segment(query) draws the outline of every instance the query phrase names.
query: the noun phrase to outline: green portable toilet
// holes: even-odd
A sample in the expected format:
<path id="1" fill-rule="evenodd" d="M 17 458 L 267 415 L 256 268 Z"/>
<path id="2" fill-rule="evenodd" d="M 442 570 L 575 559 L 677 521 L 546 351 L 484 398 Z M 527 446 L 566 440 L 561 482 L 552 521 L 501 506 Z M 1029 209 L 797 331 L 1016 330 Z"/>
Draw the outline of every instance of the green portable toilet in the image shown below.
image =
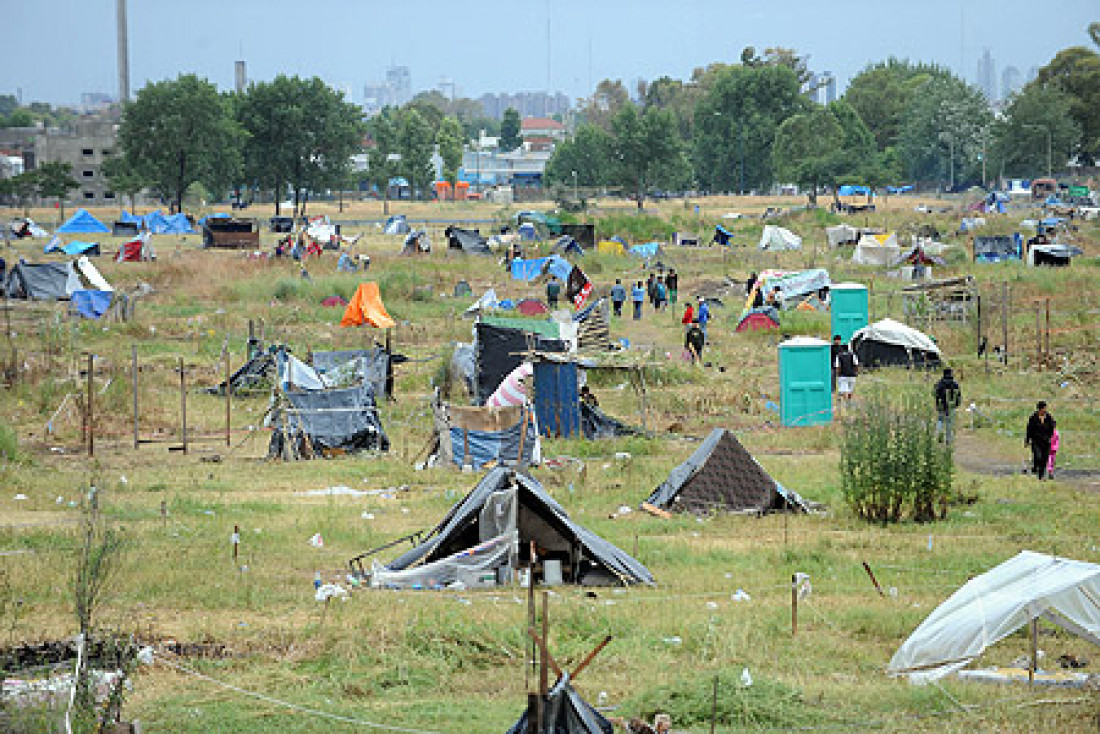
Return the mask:
<path id="1" fill-rule="evenodd" d="M 802 426 L 826 424 L 832 421 L 832 402 L 830 352 L 829 342 L 809 337 L 796 337 L 781 343 L 779 349 L 780 411 L 782 424 L 786 426 Z"/>
<path id="2" fill-rule="evenodd" d="M 848 343 L 854 333 L 868 324 L 869 302 L 869 296 L 867 287 L 863 285 L 854 283 L 833 284 L 830 289 L 830 305 L 832 324 L 832 332 L 830 336 L 839 335 L 844 343 Z"/>

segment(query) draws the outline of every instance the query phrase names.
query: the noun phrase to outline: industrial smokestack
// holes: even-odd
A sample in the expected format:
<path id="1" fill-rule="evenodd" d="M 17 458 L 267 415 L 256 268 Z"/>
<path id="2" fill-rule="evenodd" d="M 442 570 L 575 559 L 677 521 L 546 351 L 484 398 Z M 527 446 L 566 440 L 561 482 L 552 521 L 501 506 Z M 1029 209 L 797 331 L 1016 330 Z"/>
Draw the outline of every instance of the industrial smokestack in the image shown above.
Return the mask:
<path id="1" fill-rule="evenodd" d="M 120 104 L 129 101 L 130 94 L 129 73 L 127 10 L 126 0 L 116 0 L 117 20 L 117 55 L 118 77 L 118 95 Z"/>

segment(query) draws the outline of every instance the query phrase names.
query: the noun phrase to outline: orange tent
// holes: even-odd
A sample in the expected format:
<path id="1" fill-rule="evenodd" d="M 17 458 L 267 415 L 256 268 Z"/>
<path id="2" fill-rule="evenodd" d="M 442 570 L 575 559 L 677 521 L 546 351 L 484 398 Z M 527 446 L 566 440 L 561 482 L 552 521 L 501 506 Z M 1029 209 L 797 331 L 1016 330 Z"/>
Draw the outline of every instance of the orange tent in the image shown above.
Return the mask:
<path id="1" fill-rule="evenodd" d="M 393 319 L 389 316 L 381 299 L 378 284 L 374 282 L 360 283 L 347 307 L 340 323 L 341 327 L 359 326 L 365 323 L 378 328 L 391 328 L 396 325 Z"/>

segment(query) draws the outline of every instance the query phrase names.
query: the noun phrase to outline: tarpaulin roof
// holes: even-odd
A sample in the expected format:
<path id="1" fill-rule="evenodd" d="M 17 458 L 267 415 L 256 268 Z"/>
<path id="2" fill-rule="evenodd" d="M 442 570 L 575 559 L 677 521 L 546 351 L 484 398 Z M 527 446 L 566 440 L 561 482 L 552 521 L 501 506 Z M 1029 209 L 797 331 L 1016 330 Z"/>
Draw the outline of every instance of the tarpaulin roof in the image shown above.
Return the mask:
<path id="1" fill-rule="evenodd" d="M 359 326 L 365 324 L 378 328 L 392 328 L 397 324 L 387 312 L 381 299 L 379 287 L 376 282 L 367 282 L 359 285 L 347 307 L 340 323 L 341 327 Z"/>
<path id="2" fill-rule="evenodd" d="M 450 509 L 444 518 L 429 534 L 425 541 L 387 565 L 389 570 L 401 570 L 422 562 L 430 562 L 475 544 L 469 541 L 471 528 L 480 521 L 481 510 L 490 496 L 515 485 L 520 505 L 531 512 L 548 527 L 578 546 L 587 560 L 609 572 L 622 584 L 654 584 L 654 578 L 647 568 L 617 547 L 571 520 L 564 509 L 534 478 L 510 469 L 495 467 L 489 471 L 469 494 Z M 521 544 L 525 539 L 522 534 L 525 528 L 521 526 Z"/>
<path id="3" fill-rule="evenodd" d="M 985 262 L 997 262 L 1014 259 L 1021 259 L 1023 247 L 1023 238 L 1018 232 L 1010 235 L 974 237 L 974 261 Z"/>
<path id="4" fill-rule="evenodd" d="M 60 233 L 110 233 L 110 229 L 105 225 L 99 221 L 85 209 L 81 208 L 76 212 L 62 225 L 56 231 Z"/>
<path id="5" fill-rule="evenodd" d="M 511 274 L 514 279 L 530 281 L 537 278 L 544 273 L 548 273 L 563 281 L 567 280 L 573 266 L 570 262 L 560 255 L 555 254 L 547 257 L 529 259 L 525 260 L 517 258 L 512 260 L 511 267 Z"/>
<path id="6" fill-rule="evenodd" d="M 113 291 L 87 290 L 76 290 L 71 295 L 71 308 L 85 318 L 92 319 L 99 319 L 110 307 L 113 297 Z"/>
<path id="7" fill-rule="evenodd" d="M 901 646 L 890 661 L 887 672 L 893 676 L 906 675 L 915 680 L 933 681 L 967 666 L 989 646 L 1003 639 L 1030 621 L 1041 617 L 1100 646 L 1100 565 L 1024 550 L 1013 558 L 968 581 L 927 617 Z"/>
<path id="8" fill-rule="evenodd" d="M 392 215 L 386 221 L 383 228 L 384 234 L 408 234 L 411 228 L 405 215 Z"/>
<path id="9" fill-rule="evenodd" d="M 568 674 L 563 674 L 547 694 L 543 709 L 544 731 L 560 734 L 613 734 L 613 727 L 610 721 L 583 699 L 572 687 Z M 531 729 L 528 719 L 529 711 L 525 710 L 518 721 L 508 730 L 507 734 L 527 734 Z"/>
<path id="10" fill-rule="evenodd" d="M 378 418 L 373 389 L 369 383 L 349 388 L 282 392 L 289 405 L 278 410 L 275 419 L 276 426 L 269 445 L 269 456 L 284 456 L 290 448 L 293 456 L 300 457 L 331 451 L 353 452 L 372 449 L 389 450 L 389 441 Z"/>
<path id="11" fill-rule="evenodd" d="M 67 255 L 100 255 L 100 248 L 98 242 L 85 242 L 75 240 L 67 243 L 63 243 L 55 236 L 44 248 L 44 253 L 58 252 L 62 252 Z"/>
<path id="12" fill-rule="evenodd" d="M 780 250 L 796 250 L 801 249 L 802 238 L 789 230 L 775 225 L 765 225 L 762 234 L 759 244 L 759 249 L 771 251 Z"/>
<path id="13" fill-rule="evenodd" d="M 558 338 L 547 338 L 527 330 L 539 324 L 558 325 L 548 321 L 524 320 L 524 330 L 495 325 L 496 319 L 482 318 L 475 326 L 475 332 L 477 404 L 483 405 L 508 374 L 523 361 L 523 355 L 529 347 L 542 352 L 565 352 L 566 344 Z"/>
<path id="14" fill-rule="evenodd" d="M 574 237 L 568 235 L 564 235 L 558 239 L 551 249 L 555 254 L 566 255 L 571 254 L 574 255 L 584 255 L 584 250 Z"/>
<path id="15" fill-rule="evenodd" d="M 906 325 L 889 319 L 884 319 L 864 327 L 853 334 L 851 340 L 852 349 L 863 367 L 870 368 L 888 365 L 930 367 L 939 364 L 941 359 L 940 349 L 931 338 L 921 332 Z"/>
<path id="16" fill-rule="evenodd" d="M 467 254 L 489 255 L 491 252 L 486 239 L 475 230 L 468 230 L 451 226 L 444 230 L 450 249 L 459 250 Z"/>
<path id="17" fill-rule="evenodd" d="M 657 255 L 660 249 L 660 243 L 656 242 L 650 242 L 648 243 L 632 245 L 628 250 L 631 254 L 645 258 L 653 257 Z"/>
<path id="18" fill-rule="evenodd" d="M 164 224 L 162 233 L 173 234 L 193 234 L 197 232 L 191 226 L 190 222 L 184 213 L 178 213 L 165 218 Z"/>
<path id="19" fill-rule="evenodd" d="M 5 289 L 7 297 L 15 299 L 54 300 L 63 300 L 69 298 L 72 293 L 83 288 L 72 262 L 56 263 L 28 263 L 21 260 L 13 266 L 6 276 Z"/>
<path id="20" fill-rule="evenodd" d="M 728 430 L 716 427 L 686 461 L 672 470 L 666 480 L 659 485 L 647 499 L 646 503 L 664 509 L 702 513 L 718 510 L 750 510 L 762 512 L 767 510 L 788 508 L 806 510 L 805 505 L 799 495 L 784 488 L 771 478 L 752 456 Z"/>
<path id="21" fill-rule="evenodd" d="M 365 382 L 371 384 L 376 396 L 388 396 L 387 383 L 391 359 L 396 359 L 383 347 L 377 346 L 369 349 L 354 350 L 315 351 L 311 354 L 314 368 L 324 375 L 331 376 L 342 370 L 352 370 Z M 396 355 L 398 361 L 405 361 L 405 356 Z"/>

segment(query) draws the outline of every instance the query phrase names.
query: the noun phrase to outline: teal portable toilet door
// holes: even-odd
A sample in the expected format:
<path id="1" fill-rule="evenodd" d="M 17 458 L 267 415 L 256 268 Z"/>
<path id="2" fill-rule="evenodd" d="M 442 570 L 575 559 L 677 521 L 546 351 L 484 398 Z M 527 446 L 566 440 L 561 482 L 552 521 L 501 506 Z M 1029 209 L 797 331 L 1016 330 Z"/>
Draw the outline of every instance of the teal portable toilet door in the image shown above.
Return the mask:
<path id="1" fill-rule="evenodd" d="M 808 337 L 800 337 L 783 342 L 779 347 L 780 404 L 781 421 L 784 426 L 802 426 L 826 424 L 832 421 L 832 408 L 830 344 L 822 340 Z"/>
<path id="2" fill-rule="evenodd" d="M 830 292 L 830 309 L 832 317 L 832 335 L 839 335 L 843 343 L 849 343 L 853 334 L 868 324 L 869 318 L 869 295 L 867 287 L 860 284 L 849 283 L 831 285 Z"/>

